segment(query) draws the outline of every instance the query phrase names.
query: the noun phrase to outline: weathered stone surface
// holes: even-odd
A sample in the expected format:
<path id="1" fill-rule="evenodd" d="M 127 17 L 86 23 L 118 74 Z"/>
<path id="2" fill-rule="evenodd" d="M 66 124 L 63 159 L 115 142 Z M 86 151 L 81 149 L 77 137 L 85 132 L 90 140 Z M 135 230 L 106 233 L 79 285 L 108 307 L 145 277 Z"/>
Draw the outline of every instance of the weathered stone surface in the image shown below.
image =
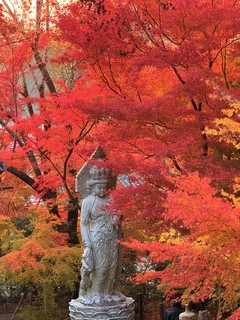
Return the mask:
<path id="1" fill-rule="evenodd" d="M 99 320 L 134 320 L 134 300 L 131 298 L 127 298 L 124 302 L 119 303 L 110 305 L 86 305 L 82 303 L 77 299 L 73 300 L 69 303 L 70 315 L 71 320 Z"/>
<path id="2" fill-rule="evenodd" d="M 198 320 L 209 320 L 211 319 L 211 315 L 209 311 L 207 310 L 200 310 L 198 314 Z"/>
<path id="3" fill-rule="evenodd" d="M 100 156 L 99 166 L 87 163 L 82 167 L 77 176 L 76 183 L 76 191 L 80 193 L 82 198 L 81 213 L 81 233 L 84 250 L 82 258 L 81 275 L 79 298 L 70 302 L 69 304 L 71 320 L 134 320 L 134 300 L 131 298 L 126 298 L 120 291 L 121 259 L 121 250 L 119 240 L 122 236 L 121 223 L 121 218 L 118 212 L 109 212 L 109 206 L 111 199 L 108 193 L 108 189 L 114 186 L 114 178 L 112 177 L 111 170 L 103 166 L 103 152 L 98 148 L 93 157 L 96 161 Z"/>

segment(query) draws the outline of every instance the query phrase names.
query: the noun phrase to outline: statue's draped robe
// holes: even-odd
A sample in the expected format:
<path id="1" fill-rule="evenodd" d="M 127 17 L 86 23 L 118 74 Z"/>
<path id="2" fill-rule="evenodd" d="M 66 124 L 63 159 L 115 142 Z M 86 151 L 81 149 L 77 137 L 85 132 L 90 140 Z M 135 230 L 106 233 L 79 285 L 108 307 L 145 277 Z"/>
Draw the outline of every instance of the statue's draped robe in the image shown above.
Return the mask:
<path id="1" fill-rule="evenodd" d="M 100 296 L 113 293 L 114 282 L 118 276 L 119 249 L 118 238 L 118 231 L 113 222 L 113 216 L 107 211 L 107 207 L 109 199 L 108 197 L 101 198 L 95 195 L 91 195 L 83 200 L 81 212 L 81 230 L 84 247 L 89 247 L 92 252 L 92 258 L 93 262 L 92 269 L 92 283 L 91 288 L 87 291 L 89 296 L 96 294 Z M 91 261 L 85 261 L 86 264 L 91 264 Z"/>

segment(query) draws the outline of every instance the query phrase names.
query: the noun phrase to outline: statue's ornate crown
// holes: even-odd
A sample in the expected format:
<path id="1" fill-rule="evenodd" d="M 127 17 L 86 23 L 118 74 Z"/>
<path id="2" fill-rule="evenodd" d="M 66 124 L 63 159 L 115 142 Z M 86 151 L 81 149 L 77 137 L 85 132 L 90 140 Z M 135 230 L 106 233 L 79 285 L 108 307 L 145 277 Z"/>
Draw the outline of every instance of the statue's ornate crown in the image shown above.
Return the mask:
<path id="1" fill-rule="evenodd" d="M 107 168 L 98 167 L 96 166 L 92 166 L 89 171 L 89 176 L 90 174 L 91 179 L 101 181 L 108 181 L 109 178 L 111 173 L 111 170 Z"/>

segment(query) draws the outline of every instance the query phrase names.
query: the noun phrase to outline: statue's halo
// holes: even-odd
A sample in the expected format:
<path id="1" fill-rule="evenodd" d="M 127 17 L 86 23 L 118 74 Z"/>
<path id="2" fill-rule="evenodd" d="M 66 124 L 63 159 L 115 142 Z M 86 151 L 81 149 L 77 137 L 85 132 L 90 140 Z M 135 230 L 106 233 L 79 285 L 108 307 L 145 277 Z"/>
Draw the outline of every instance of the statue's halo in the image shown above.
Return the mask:
<path id="1" fill-rule="evenodd" d="M 89 172 L 89 171 L 92 166 L 89 162 L 93 160 L 99 161 L 99 166 L 101 166 L 101 162 L 106 158 L 106 154 L 101 147 L 101 146 L 98 145 L 94 152 L 89 159 L 82 167 L 79 171 L 76 177 L 76 184 L 75 191 L 79 193 L 80 194 L 82 199 L 86 198 L 89 194 L 86 182 L 91 179 Z M 111 188 L 115 187 L 116 183 L 116 178 L 111 175 L 109 180 L 108 183 L 108 189 Z"/>

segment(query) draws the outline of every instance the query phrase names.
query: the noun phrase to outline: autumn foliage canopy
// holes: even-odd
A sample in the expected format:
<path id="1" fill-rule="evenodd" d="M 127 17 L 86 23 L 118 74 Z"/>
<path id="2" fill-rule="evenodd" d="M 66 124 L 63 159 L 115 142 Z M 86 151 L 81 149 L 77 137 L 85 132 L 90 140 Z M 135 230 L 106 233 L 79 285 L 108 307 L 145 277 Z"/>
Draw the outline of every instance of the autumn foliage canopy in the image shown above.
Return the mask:
<path id="1" fill-rule="evenodd" d="M 179 289 L 185 301 L 218 300 L 224 310 L 237 310 L 239 304 L 240 252 L 240 209 L 239 205 L 240 185 L 239 169 L 240 131 L 239 119 L 240 97 L 240 2 L 232 0 L 175 0 L 169 1 L 143 0 L 116 1 L 112 0 L 81 0 L 63 6 L 51 1 L 48 6 L 39 0 L 35 18 L 28 21 L 24 15 L 32 7 L 25 7 L 21 15 L 5 5 L 1 9 L 0 65 L 1 161 L 3 170 L 2 185 L 15 185 L 13 190 L 1 192 L 0 196 L 14 200 L 18 206 L 28 199 L 30 205 L 43 207 L 67 225 L 65 232 L 73 244 L 77 242 L 77 227 L 78 197 L 74 190 L 75 174 L 99 144 L 108 155 L 106 162 L 119 177 L 118 187 L 112 191 L 112 210 L 119 210 L 123 217 L 124 236 L 123 245 L 150 259 L 153 265 L 165 265 L 159 272 L 153 268 L 149 272 L 137 274 L 134 280 L 138 283 L 154 280 L 170 299 Z M 7 203 L 0 208 L 2 214 L 10 218 L 12 205 Z M 7 252 L 1 259 L 5 259 L 11 253 Z"/>

